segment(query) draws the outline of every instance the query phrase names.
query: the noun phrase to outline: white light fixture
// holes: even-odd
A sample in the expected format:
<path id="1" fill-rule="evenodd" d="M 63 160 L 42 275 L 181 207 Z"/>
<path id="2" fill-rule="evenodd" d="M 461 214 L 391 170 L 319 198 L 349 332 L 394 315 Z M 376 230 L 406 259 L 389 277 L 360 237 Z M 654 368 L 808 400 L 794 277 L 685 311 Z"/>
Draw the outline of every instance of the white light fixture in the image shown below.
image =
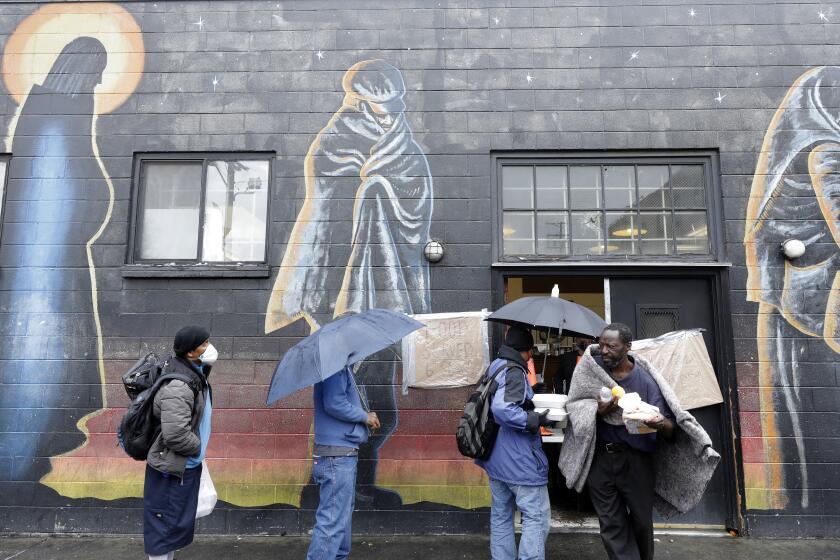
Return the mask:
<path id="1" fill-rule="evenodd" d="M 424 246 L 423 253 L 427 260 L 432 263 L 436 263 L 442 260 L 444 256 L 444 245 L 438 241 L 434 240 L 431 240 Z"/>
<path id="2" fill-rule="evenodd" d="M 787 259 L 795 259 L 802 256 L 805 252 L 806 248 L 805 244 L 801 241 L 797 239 L 787 239 L 781 243 L 781 250 Z"/>

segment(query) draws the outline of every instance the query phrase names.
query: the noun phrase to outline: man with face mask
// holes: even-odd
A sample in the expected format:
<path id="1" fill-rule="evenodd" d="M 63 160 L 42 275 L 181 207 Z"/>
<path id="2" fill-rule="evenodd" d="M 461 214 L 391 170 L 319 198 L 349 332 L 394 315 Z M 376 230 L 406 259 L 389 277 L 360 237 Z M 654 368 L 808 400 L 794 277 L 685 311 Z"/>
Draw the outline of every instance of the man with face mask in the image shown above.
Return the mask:
<path id="1" fill-rule="evenodd" d="M 191 543 L 193 538 L 202 464 L 211 434 L 212 392 L 207 377 L 219 354 L 209 341 L 210 332 L 199 326 L 188 326 L 179 330 L 175 337 L 172 356 L 165 363 L 162 374 L 181 373 L 194 380 L 188 383 L 178 379 L 169 380 L 156 392 L 154 400 L 154 416 L 160 420 L 161 431 L 149 450 L 144 487 L 144 547 L 151 560 L 172 560 L 175 551 Z"/>

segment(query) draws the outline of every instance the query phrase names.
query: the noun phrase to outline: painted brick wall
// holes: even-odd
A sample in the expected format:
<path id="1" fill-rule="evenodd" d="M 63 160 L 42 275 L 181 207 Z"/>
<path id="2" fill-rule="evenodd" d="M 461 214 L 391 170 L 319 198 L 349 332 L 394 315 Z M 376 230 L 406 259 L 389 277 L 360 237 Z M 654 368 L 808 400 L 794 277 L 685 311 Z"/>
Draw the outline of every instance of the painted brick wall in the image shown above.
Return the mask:
<path id="1" fill-rule="evenodd" d="M 553 1 L 534 0 L 262 1 L 82 3 L 5 2 L 0 6 L 4 80 L 0 108 L 11 159 L 0 249 L 0 344 L 14 350 L 0 356 L 0 531 L 139 532 L 142 465 L 123 458 L 112 434 L 126 400 L 118 383 L 121 372 L 146 350 L 165 352 L 176 329 L 186 323 L 208 324 L 221 355 L 215 378 L 216 411 L 209 461 L 226 504 L 199 525 L 202 532 L 302 533 L 312 524 L 312 511 L 300 494 L 308 479 L 309 395 L 301 392 L 268 409 L 262 404 L 275 361 L 308 330 L 302 321 L 265 335 L 264 322 L 272 286 L 304 198 L 303 161 L 316 136 L 343 103 L 342 77 L 360 60 L 384 59 L 398 69 L 405 82 L 405 118 L 429 166 L 435 192 L 430 235 L 446 243 L 446 258 L 429 271 L 433 312 L 477 310 L 491 305 L 491 150 L 638 150 L 719 149 L 726 259 L 733 264 L 730 275 L 746 506 L 753 534 L 838 536 L 840 451 L 835 435 L 840 427 L 834 270 L 838 239 L 830 179 L 838 107 L 836 70 L 815 68 L 838 61 L 840 4 L 803 2 Z M 134 153 L 175 151 L 275 152 L 267 277 L 130 277 L 124 273 L 129 235 Z M 398 398 L 399 427 L 380 452 L 377 483 L 398 493 L 403 505 L 373 508 L 358 515 L 357 530 L 372 532 L 459 532 L 485 529 L 488 498 L 482 473 L 457 454 L 450 433 L 467 390 L 415 391 Z M 49 59 L 79 35 L 98 37 L 109 47 L 105 31 L 128 38 L 108 53 L 110 71 L 119 63 L 123 73 L 103 83 L 96 111 L 77 102 L 23 105 L 42 60 L 12 56 L 9 45 L 26 45 Z M 814 236 L 813 275 L 784 280 L 784 263 L 771 248 L 794 229 Z M 347 252 L 349 223 L 335 223 L 335 250 Z"/>

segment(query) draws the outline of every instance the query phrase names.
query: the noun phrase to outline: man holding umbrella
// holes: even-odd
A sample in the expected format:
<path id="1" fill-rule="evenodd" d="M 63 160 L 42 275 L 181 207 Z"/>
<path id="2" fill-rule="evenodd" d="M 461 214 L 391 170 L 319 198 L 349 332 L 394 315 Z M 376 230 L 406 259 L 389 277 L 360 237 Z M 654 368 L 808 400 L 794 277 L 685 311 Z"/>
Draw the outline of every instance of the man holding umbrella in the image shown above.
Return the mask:
<path id="1" fill-rule="evenodd" d="M 300 389 L 314 385 L 315 435 L 312 476 L 319 489 L 319 503 L 316 513 L 316 522 L 307 557 L 311 560 L 347 559 L 351 544 L 351 522 L 354 505 L 359 446 L 367 441 L 369 431 L 381 428 L 380 421 L 376 414 L 368 411 L 366 400 L 362 397 L 353 375 L 353 366 L 370 356 L 392 345 L 424 325 L 402 313 L 384 309 L 371 309 L 363 312 L 346 314 L 312 333 L 287 351 L 276 368 L 270 384 L 266 404 L 270 405 Z"/>
<path id="2" fill-rule="evenodd" d="M 368 440 L 368 428 L 374 430 L 380 428 L 380 422 L 375 412 L 367 412 L 364 407 L 352 373 L 352 368 L 348 366 L 338 373 L 314 385 L 314 408 L 315 442 L 313 450 L 313 478 L 319 489 L 320 500 L 316 513 L 316 521 L 306 560 L 347 559 L 351 546 L 351 523 L 354 506 L 356 473 L 358 461 L 358 447 Z"/>
<path id="3" fill-rule="evenodd" d="M 491 559 L 496 560 L 510 560 L 516 558 L 521 560 L 544 559 L 550 520 L 550 503 L 547 488 L 548 463 L 541 444 L 540 426 L 552 424 L 547 419 L 548 410 L 541 414 L 535 413 L 531 400 L 534 393 L 527 381 L 527 364 L 533 344 L 531 333 L 522 326 L 510 326 L 497 358 L 488 369 L 488 376 L 506 367 L 495 379 L 498 385 L 492 400 L 491 409 L 499 430 L 489 459 L 475 461 L 486 471 L 490 481 L 491 499 Z M 514 528 L 514 515 L 517 506 L 522 514 L 522 531 L 519 555 L 517 557 Z"/>

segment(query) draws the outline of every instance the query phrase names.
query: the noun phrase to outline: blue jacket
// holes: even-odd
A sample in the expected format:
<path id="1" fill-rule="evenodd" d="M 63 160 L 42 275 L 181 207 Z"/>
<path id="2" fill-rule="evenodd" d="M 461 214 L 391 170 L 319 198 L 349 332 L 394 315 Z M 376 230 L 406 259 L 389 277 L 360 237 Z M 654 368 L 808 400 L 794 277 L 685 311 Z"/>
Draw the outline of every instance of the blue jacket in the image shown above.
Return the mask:
<path id="1" fill-rule="evenodd" d="M 362 406 L 360 396 L 353 380 L 351 371 L 349 367 L 314 385 L 314 397 L 315 443 L 321 445 L 331 445 L 357 448 L 368 439 L 368 431 L 366 423 L 367 413 Z"/>
<path id="2" fill-rule="evenodd" d="M 497 359 L 491 365 L 487 372 L 493 372 L 502 367 L 513 365 L 504 373 L 500 373 L 496 378 L 498 386 L 492 400 L 492 412 L 499 429 L 493 449 L 489 458 L 485 461 L 477 460 L 477 464 L 485 469 L 489 477 L 511 484 L 527 486 L 538 486 L 547 485 L 548 461 L 542 449 L 538 415 L 532 410 L 533 406 L 531 400 L 534 394 L 527 381 L 527 364 L 523 361 L 519 352 L 506 346 L 502 346 Z"/>

